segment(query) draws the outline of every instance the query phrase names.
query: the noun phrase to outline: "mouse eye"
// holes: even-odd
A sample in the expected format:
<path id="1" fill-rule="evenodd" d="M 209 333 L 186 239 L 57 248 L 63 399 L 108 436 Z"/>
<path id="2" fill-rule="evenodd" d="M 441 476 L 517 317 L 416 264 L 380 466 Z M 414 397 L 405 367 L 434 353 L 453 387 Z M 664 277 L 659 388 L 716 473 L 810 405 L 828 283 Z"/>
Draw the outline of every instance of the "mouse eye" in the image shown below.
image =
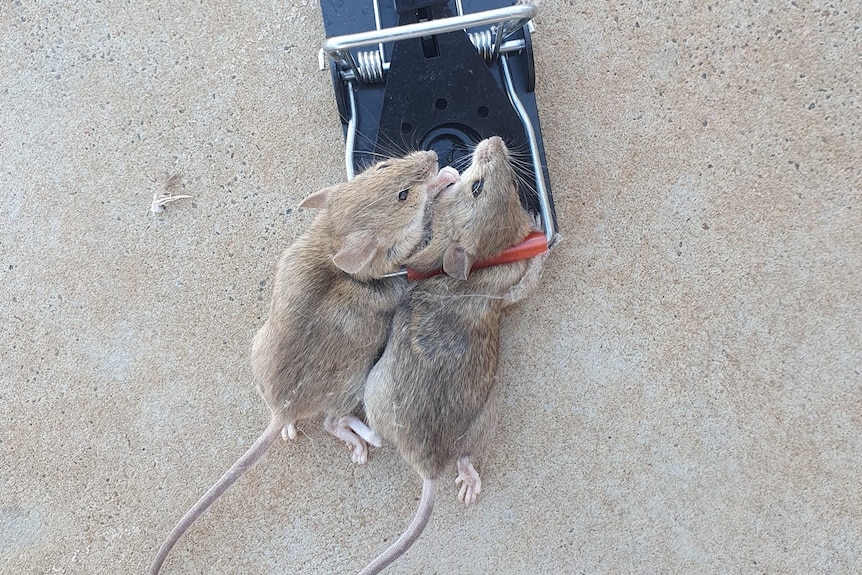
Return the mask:
<path id="1" fill-rule="evenodd" d="M 472 185 L 471 189 L 473 197 L 478 197 L 483 190 L 484 184 L 484 180 L 481 179 L 476 181 Z"/>
<path id="2" fill-rule="evenodd" d="M 398 195 L 398 200 L 401 201 L 405 201 L 407 198 L 409 193 L 409 189 L 403 189 Z"/>

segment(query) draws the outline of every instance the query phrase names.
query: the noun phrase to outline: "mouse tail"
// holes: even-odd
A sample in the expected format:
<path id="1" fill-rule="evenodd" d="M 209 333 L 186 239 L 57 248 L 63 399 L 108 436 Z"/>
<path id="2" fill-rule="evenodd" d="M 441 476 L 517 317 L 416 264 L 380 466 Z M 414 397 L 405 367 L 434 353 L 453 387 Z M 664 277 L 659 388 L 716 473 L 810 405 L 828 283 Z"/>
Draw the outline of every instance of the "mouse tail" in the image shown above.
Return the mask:
<path id="1" fill-rule="evenodd" d="M 424 479 L 422 493 L 418 509 L 413 520 L 401 537 L 361 571 L 360 575 L 374 575 L 380 572 L 408 550 L 416 541 L 422 533 L 430 518 L 432 513 L 437 487 L 437 479 Z"/>
<path id="2" fill-rule="evenodd" d="M 282 426 L 274 418 L 267 429 L 255 442 L 234 464 L 198 501 L 180 520 L 160 548 L 150 567 L 149 575 L 158 575 L 163 563 L 174 546 L 187 529 L 247 470 L 258 461 L 261 457 L 272 445 L 280 435 Z"/>

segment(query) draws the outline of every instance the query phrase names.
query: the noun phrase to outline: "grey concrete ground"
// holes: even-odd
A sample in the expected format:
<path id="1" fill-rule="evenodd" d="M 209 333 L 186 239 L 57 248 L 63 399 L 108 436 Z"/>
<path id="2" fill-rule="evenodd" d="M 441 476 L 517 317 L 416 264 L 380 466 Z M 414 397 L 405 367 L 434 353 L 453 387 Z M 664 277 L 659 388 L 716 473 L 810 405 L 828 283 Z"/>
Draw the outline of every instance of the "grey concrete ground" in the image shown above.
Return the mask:
<path id="1" fill-rule="evenodd" d="M 426 535 L 390 573 L 857 573 L 862 571 L 862 191 L 862 8 L 858 2 L 799 2 L 544 2 L 537 23 L 538 96 L 563 242 L 552 254 L 541 291 L 506 316 L 500 376 L 507 410 L 483 470 L 484 489 L 477 507 L 463 510 L 453 488 L 443 492 Z M 4 382 L 0 389 L 0 573 L 141 573 L 178 516 L 247 448 L 269 419 L 247 367 L 250 339 L 265 318 L 276 256 L 310 222 L 310 213 L 293 208 L 306 194 L 343 178 L 341 136 L 328 76 L 315 68 L 324 28 L 315 2 L 17 2 L 0 3 L 0 352 Z M 375 450 L 368 467 L 355 467 L 342 447 L 311 422 L 295 445 L 279 444 L 188 533 L 166 565 L 165 573 L 352 573 L 389 543 L 408 522 L 417 502 L 420 482 L 390 448 Z M 170 174 L 182 177 L 174 193 L 194 195 L 153 218 L 146 210 Z"/>

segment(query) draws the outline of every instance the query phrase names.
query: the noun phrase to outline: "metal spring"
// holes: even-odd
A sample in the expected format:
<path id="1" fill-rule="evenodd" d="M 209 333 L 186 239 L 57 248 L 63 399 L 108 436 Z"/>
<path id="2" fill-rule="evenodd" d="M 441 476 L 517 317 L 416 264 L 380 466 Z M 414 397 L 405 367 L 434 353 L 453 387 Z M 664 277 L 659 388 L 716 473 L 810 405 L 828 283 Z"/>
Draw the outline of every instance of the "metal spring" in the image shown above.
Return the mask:
<path id="1" fill-rule="evenodd" d="M 496 56 L 494 52 L 494 38 L 491 30 L 481 30 L 483 31 L 468 34 L 471 41 L 478 51 L 481 57 L 487 62 L 491 62 Z"/>
<path id="2" fill-rule="evenodd" d="M 378 50 L 371 50 L 369 51 L 360 51 L 357 55 L 357 69 L 359 73 L 360 80 L 365 83 L 384 82 L 384 71 L 382 57 Z"/>

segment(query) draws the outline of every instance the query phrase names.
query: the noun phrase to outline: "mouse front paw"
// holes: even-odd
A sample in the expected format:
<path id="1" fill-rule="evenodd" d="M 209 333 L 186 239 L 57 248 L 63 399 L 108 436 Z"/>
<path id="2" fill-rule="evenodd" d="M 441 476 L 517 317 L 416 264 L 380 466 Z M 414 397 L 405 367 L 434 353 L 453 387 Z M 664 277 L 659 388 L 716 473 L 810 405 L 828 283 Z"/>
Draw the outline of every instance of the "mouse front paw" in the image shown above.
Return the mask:
<path id="1" fill-rule="evenodd" d="M 476 501 L 481 491 L 481 481 L 478 473 L 475 469 L 470 461 L 469 456 L 462 456 L 457 463 L 459 474 L 455 480 L 455 484 L 460 486 L 458 497 L 459 501 L 463 501 L 466 507 Z"/>
<path id="2" fill-rule="evenodd" d="M 449 166 L 440 169 L 436 177 L 431 182 L 429 185 L 429 191 L 433 197 L 435 197 L 448 187 L 460 182 L 460 174 L 456 169 Z"/>

